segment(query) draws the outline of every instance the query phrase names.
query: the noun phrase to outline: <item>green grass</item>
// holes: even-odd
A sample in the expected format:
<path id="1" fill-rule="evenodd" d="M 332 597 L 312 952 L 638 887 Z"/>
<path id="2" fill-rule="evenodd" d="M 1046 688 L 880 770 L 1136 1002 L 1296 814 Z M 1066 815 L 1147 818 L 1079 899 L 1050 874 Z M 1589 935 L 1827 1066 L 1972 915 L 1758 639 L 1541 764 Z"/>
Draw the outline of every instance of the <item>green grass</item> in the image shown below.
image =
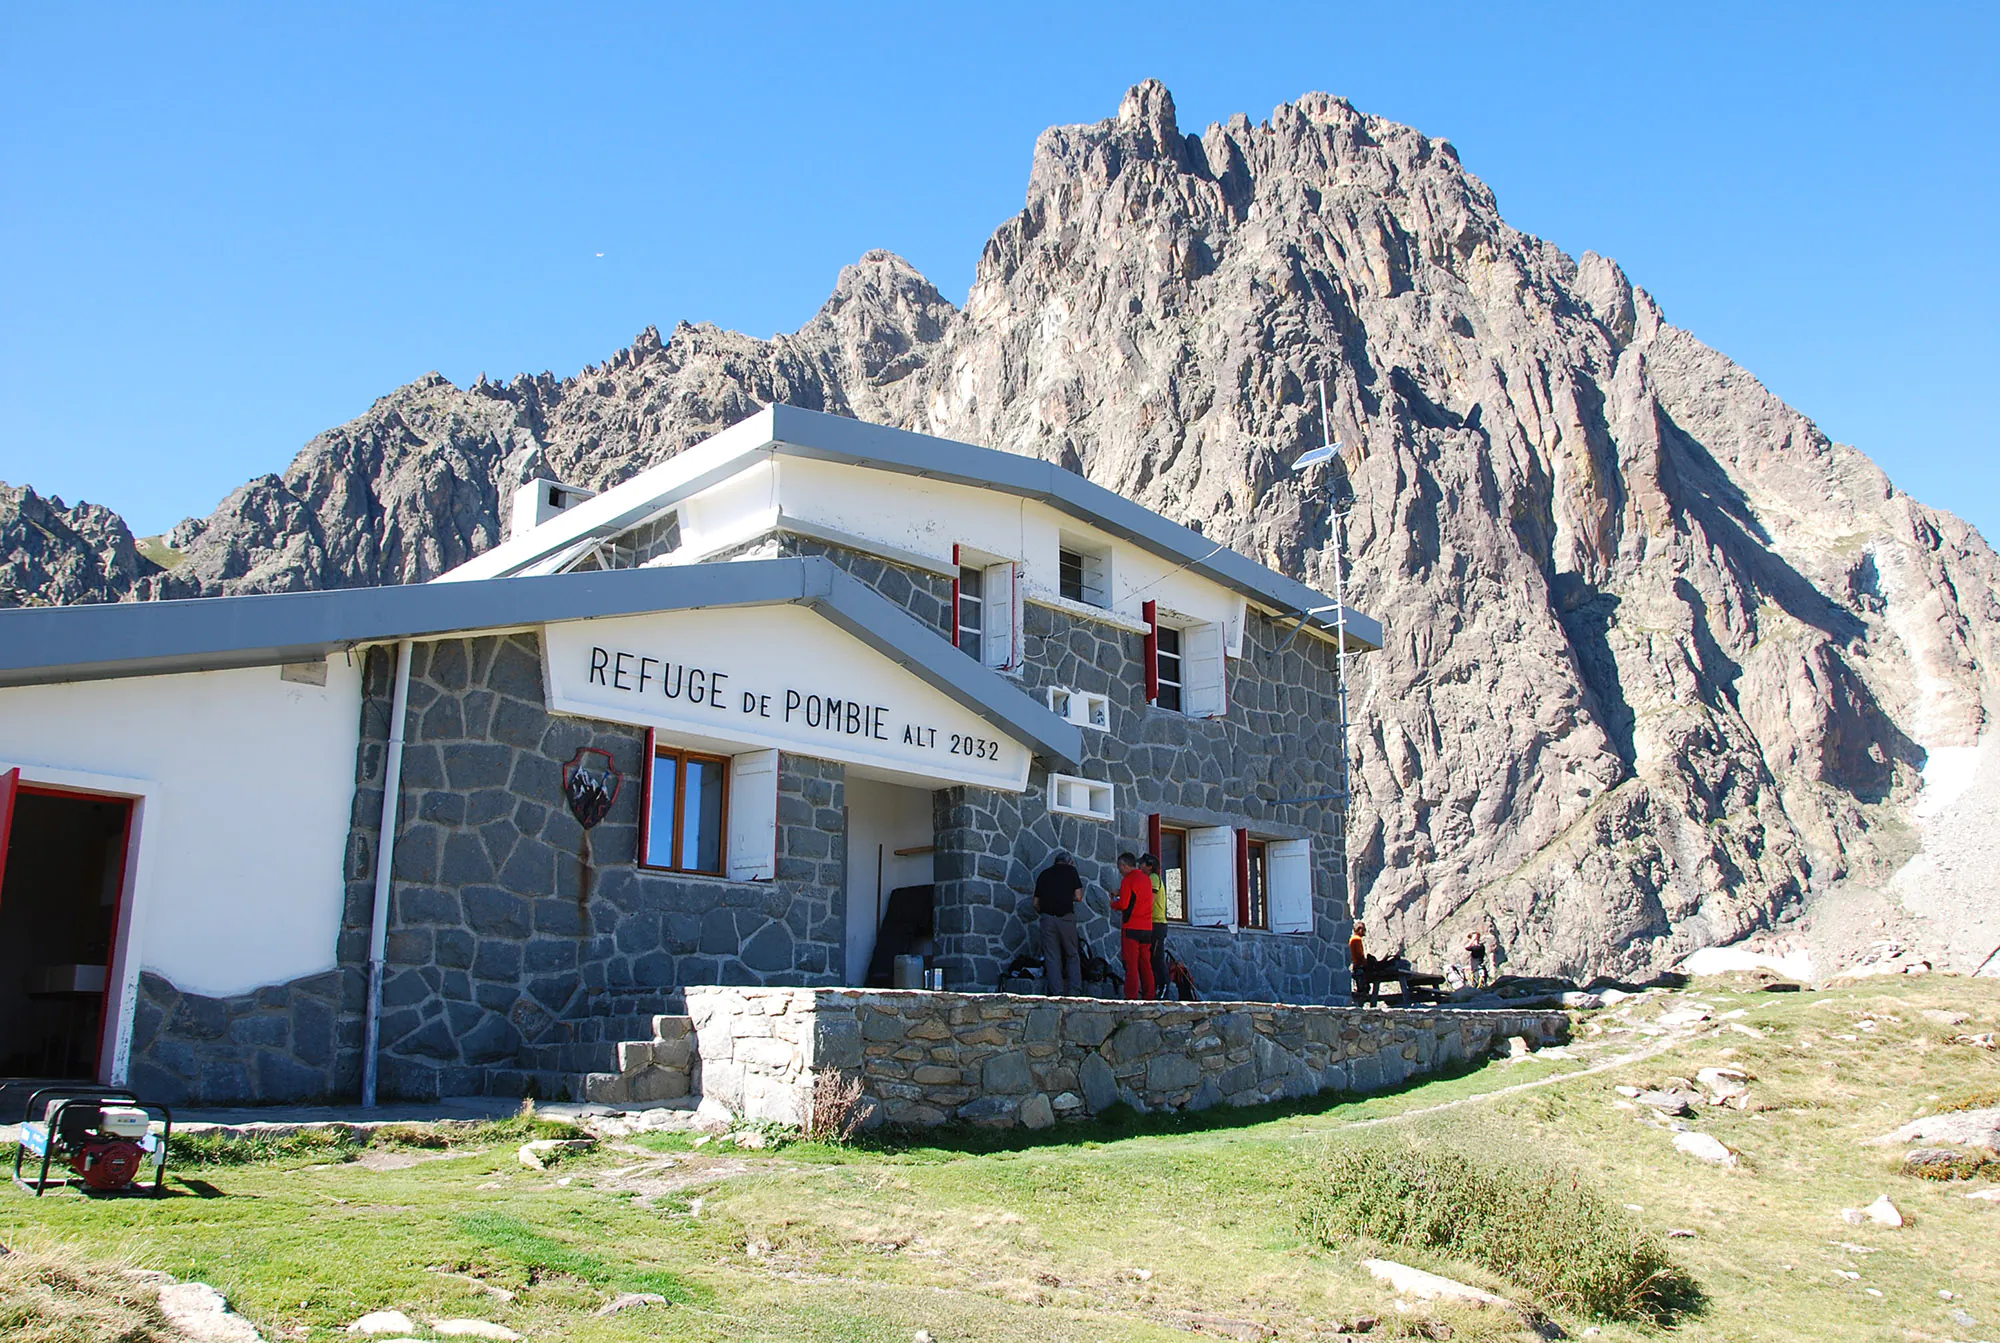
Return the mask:
<path id="1" fill-rule="evenodd" d="M 1901 1152 L 1863 1141 L 2000 1082 L 2000 1058 L 1944 1039 L 1920 1014 L 1944 1006 L 2000 1022 L 2000 985 L 1931 976 L 1797 995 L 1697 989 L 1690 996 L 1769 1034 L 1720 1030 L 1646 1062 L 1575 1078 L 1583 1063 L 1529 1058 L 1361 1100 L 1348 1098 L 1194 1117 L 1127 1116 L 1038 1136 L 952 1130 L 838 1146 L 796 1142 L 759 1152 L 658 1134 L 607 1144 L 543 1172 L 521 1167 L 514 1146 L 544 1131 L 509 1125 L 382 1131 L 368 1145 L 224 1144 L 170 1176 L 171 1198 L 104 1201 L 0 1189 L 0 1243 L 50 1243 L 84 1258 L 135 1262 L 217 1285 L 274 1341 L 349 1343 L 342 1326 L 368 1310 L 397 1307 L 416 1317 L 482 1316 L 539 1339 L 907 1343 L 920 1328 L 942 1343 L 1159 1343 L 1227 1332 L 1214 1320 L 1256 1322 L 1285 1342 L 1332 1337 L 1362 1314 L 1381 1318 L 1372 1338 L 1450 1327 L 1454 1341 L 1528 1337 L 1510 1314 L 1419 1308 L 1408 1314 L 1357 1265 L 1366 1248 L 1524 1300 L 1542 1295 L 1572 1337 L 1595 1324 L 1600 1343 L 1861 1342 L 1993 1337 L 2000 1307 L 2000 1208 L 1961 1197 L 1970 1185 L 1900 1176 Z M 1336 1154 L 1366 1146 L 1463 1153 L 1574 1173 L 1601 1225 L 1659 1242 L 1706 1296 L 1706 1307 L 1667 1327 L 1644 1319 L 1594 1320 L 1535 1282 L 1525 1263 L 1450 1240 L 1408 1249 L 1375 1232 L 1340 1240 L 1314 1234 L 1307 1209 Z M 1614 1092 L 1723 1063 L 1752 1073 L 1750 1109 L 1706 1108 L 1689 1122 L 1744 1153 L 1742 1170 L 1707 1167 L 1672 1150 L 1670 1133 Z M 1581 1022 L 1579 1047 L 1649 1048 L 1654 1042 L 1603 1012 Z M 1848 1226 L 1838 1214 L 1887 1192 L 1910 1219 L 1901 1231 Z M 656 1291 L 675 1303 L 600 1318 L 592 1313 L 620 1291 Z M 1987 1322 L 1979 1332 L 1952 1323 L 1955 1307 Z"/>
<path id="2" fill-rule="evenodd" d="M 670 1302 L 689 1302 L 704 1294 L 693 1292 L 677 1275 L 660 1271 L 639 1271 L 607 1261 L 598 1255 L 556 1239 L 516 1217 L 497 1211 L 480 1211 L 459 1217 L 459 1228 L 486 1252 L 504 1258 L 523 1270 L 532 1284 L 545 1275 L 566 1275 L 593 1286 L 609 1287 L 622 1292 L 651 1292 L 666 1296 Z"/>

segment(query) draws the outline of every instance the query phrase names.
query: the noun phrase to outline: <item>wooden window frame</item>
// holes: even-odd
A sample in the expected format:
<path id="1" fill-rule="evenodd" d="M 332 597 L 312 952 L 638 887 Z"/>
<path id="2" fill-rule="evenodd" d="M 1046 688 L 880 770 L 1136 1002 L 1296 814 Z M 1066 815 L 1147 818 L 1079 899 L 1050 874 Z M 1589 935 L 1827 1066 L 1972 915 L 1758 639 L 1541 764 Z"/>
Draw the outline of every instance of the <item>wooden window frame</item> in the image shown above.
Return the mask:
<path id="1" fill-rule="evenodd" d="M 660 744 L 649 730 L 647 744 L 647 766 L 643 776 L 638 853 L 638 866 L 645 870 L 724 879 L 728 878 L 729 822 L 732 764 L 729 756 Z M 722 772 L 722 803 L 718 820 L 718 867 L 712 870 L 681 865 L 683 846 L 687 790 L 687 765 L 690 760 L 718 764 Z M 675 813 L 671 828 L 669 861 L 662 864 L 652 852 L 654 775 L 662 760 L 674 760 L 677 778 L 674 796 Z"/>

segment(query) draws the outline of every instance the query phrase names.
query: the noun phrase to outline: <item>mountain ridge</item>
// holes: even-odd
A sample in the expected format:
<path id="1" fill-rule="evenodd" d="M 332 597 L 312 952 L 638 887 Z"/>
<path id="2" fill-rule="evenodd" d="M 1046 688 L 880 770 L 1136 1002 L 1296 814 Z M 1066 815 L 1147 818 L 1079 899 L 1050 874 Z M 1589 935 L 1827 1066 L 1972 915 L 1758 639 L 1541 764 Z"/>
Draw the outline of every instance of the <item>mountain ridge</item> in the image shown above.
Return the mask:
<path id="1" fill-rule="evenodd" d="M 801 329 L 762 341 L 700 322 L 655 329 L 569 379 L 540 375 L 458 388 L 434 373 L 410 382 L 169 536 L 173 568 L 126 562 L 114 528 L 97 516 L 20 561 L 27 505 L 0 495 L 0 588 L 60 601 L 167 597 L 423 580 L 498 542 L 510 484 L 539 471 L 601 489 L 778 400 L 1054 460 L 1308 582 L 1329 584 L 1334 502 L 1350 498 L 1351 602 L 1385 620 L 1390 646 L 1362 663 L 1357 691 L 1356 890 L 1379 937 L 1438 955 L 1480 927 L 1524 970 L 1647 973 L 1695 948 L 1790 924 L 1813 892 L 1846 881 L 1882 885 L 1917 853 L 1909 818 L 1930 749 L 1976 746 L 2000 697 L 2000 561 L 1970 525 L 1904 496 L 1864 454 L 1833 442 L 1739 366 L 1676 326 L 1612 260 L 1562 250 L 1511 227 L 1449 143 L 1312 93 L 1254 125 L 1244 115 L 1183 135 L 1166 88 L 1147 80 L 1105 122 L 1048 129 L 1038 139 L 1024 207 L 989 238 L 962 309 L 891 252 L 865 253 Z M 1345 451 L 1335 470 L 1300 479 L 1285 464 L 1319 437 L 1319 380 Z"/>

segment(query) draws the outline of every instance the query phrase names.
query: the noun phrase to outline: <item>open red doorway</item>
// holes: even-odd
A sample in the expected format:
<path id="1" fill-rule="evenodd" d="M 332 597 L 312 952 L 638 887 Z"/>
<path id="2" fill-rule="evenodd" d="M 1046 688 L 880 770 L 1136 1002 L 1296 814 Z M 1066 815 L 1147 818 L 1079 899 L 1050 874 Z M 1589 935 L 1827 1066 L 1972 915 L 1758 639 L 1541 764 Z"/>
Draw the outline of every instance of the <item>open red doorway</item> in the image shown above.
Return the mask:
<path id="1" fill-rule="evenodd" d="M 132 800 L 21 783 L 15 770 L 0 776 L 0 1075 L 70 1080 L 98 1079 L 107 1032 L 106 1009 L 125 892 L 126 859 L 134 810 Z"/>

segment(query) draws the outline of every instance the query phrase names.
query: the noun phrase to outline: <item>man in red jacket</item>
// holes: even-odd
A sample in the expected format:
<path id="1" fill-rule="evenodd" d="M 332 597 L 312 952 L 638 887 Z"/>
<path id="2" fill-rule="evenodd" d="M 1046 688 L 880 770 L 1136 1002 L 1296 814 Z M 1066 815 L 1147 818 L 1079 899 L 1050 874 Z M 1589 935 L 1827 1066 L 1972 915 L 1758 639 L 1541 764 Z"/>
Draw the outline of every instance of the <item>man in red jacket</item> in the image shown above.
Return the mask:
<path id="1" fill-rule="evenodd" d="M 1121 918 L 1121 957 L 1124 969 L 1124 997 L 1129 1000 L 1150 1000 L 1158 996 L 1152 962 L 1153 905 L 1154 893 L 1151 882 L 1133 853 L 1120 854 L 1117 862 L 1122 881 L 1111 907 Z"/>

